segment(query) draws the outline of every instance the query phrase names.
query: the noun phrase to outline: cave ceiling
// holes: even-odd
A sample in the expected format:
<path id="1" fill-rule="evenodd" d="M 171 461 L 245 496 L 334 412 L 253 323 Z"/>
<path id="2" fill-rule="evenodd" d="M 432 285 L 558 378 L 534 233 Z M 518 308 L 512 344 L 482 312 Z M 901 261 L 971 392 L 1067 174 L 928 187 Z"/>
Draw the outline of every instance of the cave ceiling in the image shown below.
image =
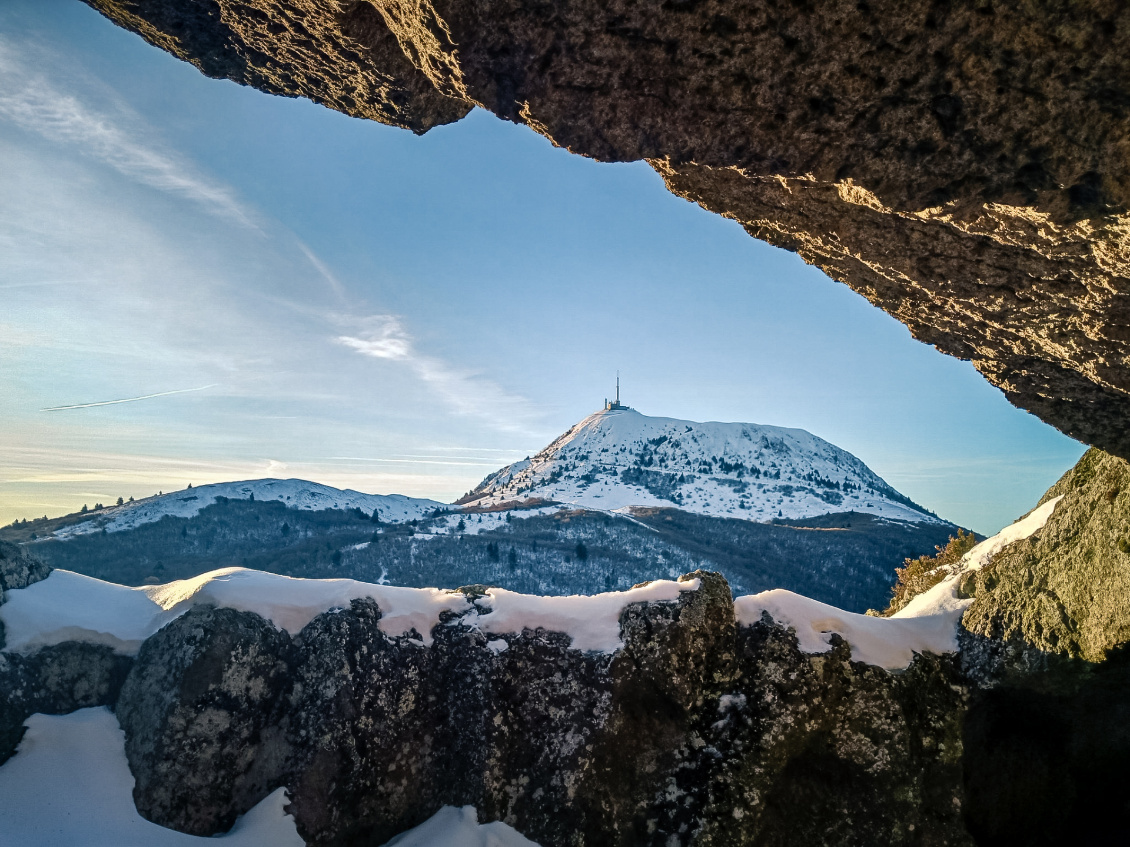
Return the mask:
<path id="1" fill-rule="evenodd" d="M 795 252 L 905 324 L 915 337 L 972 364 L 1013 403 L 1077 439 L 1130 459 L 1130 5 L 1120 0 L 958 0 L 819 0 L 655 0 L 84 0 L 107 17 L 215 78 L 226 78 L 277 95 L 305 97 L 338 111 L 419 132 L 461 119 L 474 105 L 530 127 L 565 149 L 603 161 L 648 161 L 672 192 L 741 224 L 754 237 Z"/>

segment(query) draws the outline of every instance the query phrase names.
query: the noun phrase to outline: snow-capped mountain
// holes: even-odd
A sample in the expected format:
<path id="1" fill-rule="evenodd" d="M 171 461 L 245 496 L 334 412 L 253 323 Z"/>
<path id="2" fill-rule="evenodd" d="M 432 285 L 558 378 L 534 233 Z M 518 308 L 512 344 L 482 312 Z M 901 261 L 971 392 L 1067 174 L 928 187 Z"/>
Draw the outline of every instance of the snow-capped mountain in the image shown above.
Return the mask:
<path id="1" fill-rule="evenodd" d="M 485 507 L 513 501 L 539 499 L 605 511 L 626 510 L 632 507 L 672 507 L 699 514 L 763 521 L 779 518 L 803 519 L 834 512 L 861 512 L 899 521 L 942 522 L 890 486 L 855 456 L 803 430 L 744 423 L 700 423 L 645 415 L 624 406 L 596 412 L 566 432 L 538 454 L 498 470 L 457 503 L 466 506 Z"/>
<path id="2" fill-rule="evenodd" d="M 54 537 L 63 538 L 101 531 L 118 532 L 158 521 L 165 516 L 192 517 L 220 498 L 282 502 L 290 508 L 309 511 L 329 509 L 359 509 L 367 513 L 377 512 L 383 522 L 398 523 L 421 518 L 445 506 L 437 501 L 394 495 L 367 494 L 348 489 L 343 490 L 312 482 L 296 479 L 262 479 L 246 481 L 209 484 L 134 501 L 100 510 L 92 514 L 90 519 L 55 531 Z"/>

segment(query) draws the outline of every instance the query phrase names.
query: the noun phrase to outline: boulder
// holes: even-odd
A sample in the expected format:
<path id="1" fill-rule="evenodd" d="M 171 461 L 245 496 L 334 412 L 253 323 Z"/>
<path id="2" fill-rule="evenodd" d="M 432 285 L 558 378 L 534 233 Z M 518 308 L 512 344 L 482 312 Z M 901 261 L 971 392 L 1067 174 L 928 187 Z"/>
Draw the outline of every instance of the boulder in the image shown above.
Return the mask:
<path id="1" fill-rule="evenodd" d="M 115 709 L 126 738 L 126 755 L 136 780 L 134 798 L 139 812 L 150 820 L 190 834 L 209 835 L 223 831 L 282 782 L 283 745 L 273 730 L 276 719 L 273 710 L 287 677 L 288 636 L 258 615 L 224 608 L 195 607 L 145 641 L 123 687 Z"/>

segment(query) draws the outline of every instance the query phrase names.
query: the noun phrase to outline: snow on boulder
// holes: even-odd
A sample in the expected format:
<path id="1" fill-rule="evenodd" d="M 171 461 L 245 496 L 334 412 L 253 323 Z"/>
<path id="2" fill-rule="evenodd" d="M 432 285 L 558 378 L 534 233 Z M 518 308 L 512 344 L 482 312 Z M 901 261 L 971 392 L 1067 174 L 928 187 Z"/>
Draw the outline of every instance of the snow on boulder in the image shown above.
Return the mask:
<path id="1" fill-rule="evenodd" d="M 229 832 L 216 838 L 202 838 L 167 829 L 140 817 L 133 800 L 134 779 L 126 761 L 123 733 L 113 713 L 102 707 L 83 709 L 63 716 L 33 715 L 26 722 L 27 730 L 14 757 L 0 767 L 0 843 L 14 847 L 54 847 L 58 845 L 81 845 L 91 847 L 191 847 L 220 844 L 224 847 L 302 847 L 305 842 L 299 837 L 293 819 L 283 811 L 287 801 L 284 788 L 277 789 L 239 819 Z"/>
<path id="2" fill-rule="evenodd" d="M 475 623 L 483 632 L 497 635 L 519 634 L 525 630 L 542 629 L 570 635 L 572 648 L 580 651 L 611 653 L 623 647 L 620 630 L 620 615 L 628 604 L 644 602 L 673 602 L 684 592 L 697 590 L 702 582 L 698 579 L 682 577 L 679 581 L 657 580 L 628 590 L 585 596 L 530 596 L 498 588 L 491 589 L 475 605 L 489 609 L 489 614 L 479 616 Z"/>
<path id="3" fill-rule="evenodd" d="M 903 669 L 909 665 L 915 653 L 929 652 L 942 653 L 957 650 L 955 625 L 961 613 L 931 616 L 907 620 L 873 617 L 845 611 L 780 588 L 736 599 L 735 608 L 739 625 L 753 625 L 766 613 L 778 624 L 795 630 L 800 648 L 804 653 L 823 653 L 831 649 L 830 637 L 834 633 L 842 636 L 850 645 L 853 659 L 892 670 Z"/>
<path id="4" fill-rule="evenodd" d="M 526 838 L 504 823 L 498 821 L 479 825 L 477 811 L 474 806 L 455 807 L 445 806 L 427 821 L 387 842 L 384 847 L 540 847 L 536 843 Z"/>
<path id="5" fill-rule="evenodd" d="M 377 585 L 346 579 L 299 579 L 241 568 L 226 568 L 188 579 L 157 586 L 126 587 L 63 570 L 54 570 L 47 579 L 21 590 L 9 592 L 7 601 L 0 609 L 0 618 L 7 631 L 7 650 L 26 652 L 45 646 L 73 640 L 111 645 L 118 653 L 135 654 L 144 640 L 170 621 L 195 605 L 205 604 L 256 613 L 293 635 L 319 614 L 337 608 L 347 608 L 352 600 L 370 596 L 382 610 L 381 631 L 390 636 L 401 636 L 415 629 L 427 646 L 431 644 L 431 632 L 443 611 L 463 612 L 470 608 L 465 596 L 458 592 Z"/>
<path id="6" fill-rule="evenodd" d="M 525 629 L 542 629 L 567 633 L 578 651 L 613 652 L 621 647 L 619 619 L 624 607 L 631 603 L 676 601 L 682 592 L 698 589 L 698 579 L 680 581 L 662 580 L 624 591 L 587 596 L 547 597 L 524 595 L 502 589 L 491 589 L 473 606 L 462 592 L 429 588 L 411 588 L 374 584 L 348 579 L 302 579 L 242 568 L 227 568 L 162 585 L 127 587 L 64 570 L 54 570 L 47 578 L 24 589 L 8 592 L 8 600 L 0 609 L 0 619 L 6 630 L 8 652 L 26 652 L 72 640 L 107 645 L 120 653 L 134 656 L 148 637 L 193 606 L 208 605 L 255 613 L 294 636 L 322 612 L 348 608 L 353 599 L 372 598 L 381 610 L 380 630 L 390 638 L 416 631 L 425 647 L 432 644 L 432 631 L 445 611 L 464 616 L 464 622 L 494 634 L 520 633 Z"/>

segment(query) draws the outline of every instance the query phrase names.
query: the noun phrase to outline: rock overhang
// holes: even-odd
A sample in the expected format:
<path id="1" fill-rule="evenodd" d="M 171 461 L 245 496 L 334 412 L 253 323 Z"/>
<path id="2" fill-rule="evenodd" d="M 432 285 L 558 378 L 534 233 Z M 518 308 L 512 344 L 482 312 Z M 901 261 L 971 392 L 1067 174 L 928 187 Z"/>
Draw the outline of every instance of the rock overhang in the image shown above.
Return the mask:
<path id="1" fill-rule="evenodd" d="M 972 363 L 1013 402 L 1073 437 L 1130 458 L 1130 8 L 1118 3 L 1045 1 L 1019 6 L 991 0 L 923 4 L 891 0 L 788 4 L 695 0 L 647 5 L 592 0 L 552 6 L 506 0 L 412 3 L 384 0 L 85 0 L 112 20 L 212 75 L 278 94 L 305 97 L 348 114 L 421 132 L 462 118 L 474 105 L 534 129 L 572 152 L 607 161 L 648 160 L 675 193 L 741 223 L 751 235 L 795 252 L 905 323 L 918 339 Z"/>

